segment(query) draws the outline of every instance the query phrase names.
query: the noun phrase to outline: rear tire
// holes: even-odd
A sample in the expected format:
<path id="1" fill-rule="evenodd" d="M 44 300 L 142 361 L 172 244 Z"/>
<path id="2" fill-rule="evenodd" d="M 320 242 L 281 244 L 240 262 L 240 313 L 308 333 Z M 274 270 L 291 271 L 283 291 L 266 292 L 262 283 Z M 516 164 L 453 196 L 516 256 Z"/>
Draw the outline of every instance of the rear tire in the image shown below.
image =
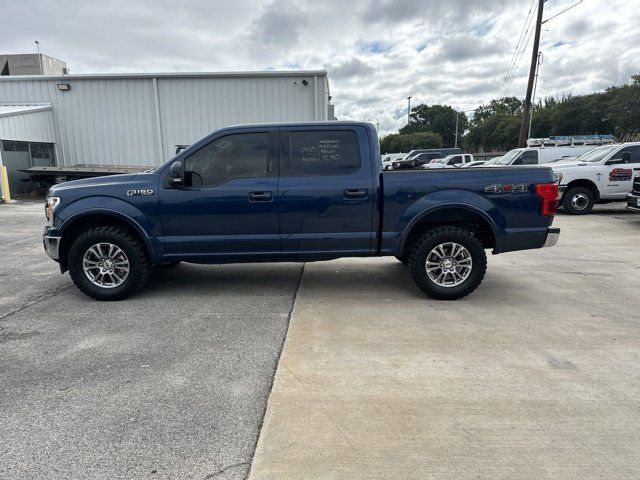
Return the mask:
<path id="1" fill-rule="evenodd" d="M 144 245 L 136 236 L 124 229 L 113 226 L 101 226 L 85 231 L 74 240 L 70 248 L 68 258 L 68 266 L 70 275 L 74 283 L 83 293 L 97 300 L 109 301 L 125 299 L 133 294 L 143 286 L 149 279 L 151 267 Z"/>
<path id="2" fill-rule="evenodd" d="M 595 198 L 593 193 L 589 188 L 583 187 L 575 187 L 568 190 L 564 195 L 562 201 L 562 205 L 565 212 L 572 215 L 584 215 L 590 213 L 595 203 Z"/>
<path id="3" fill-rule="evenodd" d="M 472 233 L 462 228 L 449 226 L 435 227 L 419 238 L 413 247 L 409 259 L 408 264 L 415 283 L 425 293 L 434 299 L 443 300 L 455 300 L 466 296 L 473 292 L 481 283 L 486 272 L 487 260 L 483 245 Z"/>

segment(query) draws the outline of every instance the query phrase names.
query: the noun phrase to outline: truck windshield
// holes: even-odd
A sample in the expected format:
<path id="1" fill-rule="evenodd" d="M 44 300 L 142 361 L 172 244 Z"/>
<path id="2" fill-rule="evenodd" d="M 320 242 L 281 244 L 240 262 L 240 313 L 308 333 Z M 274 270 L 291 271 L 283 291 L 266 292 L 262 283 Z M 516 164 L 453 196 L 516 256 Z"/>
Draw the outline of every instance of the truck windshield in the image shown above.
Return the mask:
<path id="1" fill-rule="evenodd" d="M 595 148 L 584 154 L 578 157 L 576 161 L 583 162 L 599 162 L 609 154 L 619 147 L 616 145 L 610 145 L 608 146 L 603 146 Z"/>
<path id="2" fill-rule="evenodd" d="M 515 149 L 506 153 L 501 159 L 496 162 L 495 163 L 495 164 L 502 165 L 507 165 L 511 164 L 514 159 L 522 152 L 522 150 L 516 149 Z"/>

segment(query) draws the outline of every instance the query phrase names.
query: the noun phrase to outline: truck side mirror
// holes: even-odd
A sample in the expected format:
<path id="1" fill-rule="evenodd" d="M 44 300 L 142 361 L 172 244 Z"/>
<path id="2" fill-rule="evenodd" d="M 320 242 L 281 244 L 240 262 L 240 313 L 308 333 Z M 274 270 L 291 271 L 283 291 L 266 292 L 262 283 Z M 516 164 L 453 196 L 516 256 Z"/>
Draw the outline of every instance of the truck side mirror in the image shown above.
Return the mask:
<path id="1" fill-rule="evenodd" d="M 622 153 L 622 162 L 625 163 L 631 163 L 631 155 L 629 151 L 626 151 Z"/>
<path id="2" fill-rule="evenodd" d="M 182 164 L 179 160 L 171 164 L 169 173 L 168 180 L 169 185 L 174 186 L 182 186 L 184 183 L 184 177 L 183 173 Z"/>

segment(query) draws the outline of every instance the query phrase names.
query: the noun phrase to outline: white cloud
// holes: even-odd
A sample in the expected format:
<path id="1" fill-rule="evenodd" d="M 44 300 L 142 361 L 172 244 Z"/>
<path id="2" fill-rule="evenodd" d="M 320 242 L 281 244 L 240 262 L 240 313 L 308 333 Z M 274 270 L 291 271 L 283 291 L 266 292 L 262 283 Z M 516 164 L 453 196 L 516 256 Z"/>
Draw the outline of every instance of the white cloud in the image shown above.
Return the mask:
<path id="1" fill-rule="evenodd" d="M 327 0 L 271 1 L 241 0 L 198 0 L 141 2 L 122 0 L 98 3 L 75 0 L 7 0 L 0 7 L 0 16 L 16 20 L 3 23 L 3 53 L 33 51 L 33 40 L 40 40 L 42 51 L 67 61 L 75 73 L 134 71 L 205 71 L 283 69 L 327 69 L 338 117 L 378 122 L 382 133 L 395 130 L 406 123 L 406 97 L 411 94 L 413 103 L 445 103 L 463 111 L 471 109 L 497 96 L 532 0 Z M 587 93 L 627 81 L 640 69 L 637 60 L 640 56 L 640 9 L 632 8 L 625 0 L 588 0 L 544 25 L 541 46 L 544 56 L 538 87 L 538 96 Z M 524 97 L 531 46 L 524 51 L 506 94 Z M 552 0 L 546 3 L 546 18 L 572 4 L 574 0 Z"/>

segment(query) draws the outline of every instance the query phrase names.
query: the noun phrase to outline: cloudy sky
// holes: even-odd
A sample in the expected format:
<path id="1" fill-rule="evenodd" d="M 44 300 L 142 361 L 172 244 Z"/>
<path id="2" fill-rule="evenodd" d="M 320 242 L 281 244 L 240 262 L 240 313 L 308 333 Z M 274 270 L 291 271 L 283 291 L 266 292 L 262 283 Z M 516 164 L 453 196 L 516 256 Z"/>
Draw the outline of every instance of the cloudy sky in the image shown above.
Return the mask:
<path id="1" fill-rule="evenodd" d="M 73 73 L 261 70 L 327 69 L 338 118 L 378 122 L 382 133 L 394 131 L 406 123 L 407 95 L 413 96 L 412 103 L 443 103 L 467 111 L 503 94 L 524 97 L 531 42 L 515 53 L 516 65 L 507 85 L 503 83 L 527 18 L 533 0 L 265 0 L 198 0 L 138 2 L 134 0 L 1 0 L 0 5 L 2 53 L 34 52 L 34 40 L 39 40 L 42 52 L 67 61 Z M 544 25 L 541 47 L 544 57 L 538 89 L 539 96 L 590 92 L 629 81 L 631 75 L 640 71 L 640 10 L 633 0 L 587 0 Z M 579 0 L 548 0 L 545 5 L 545 18 L 550 17 Z"/>

